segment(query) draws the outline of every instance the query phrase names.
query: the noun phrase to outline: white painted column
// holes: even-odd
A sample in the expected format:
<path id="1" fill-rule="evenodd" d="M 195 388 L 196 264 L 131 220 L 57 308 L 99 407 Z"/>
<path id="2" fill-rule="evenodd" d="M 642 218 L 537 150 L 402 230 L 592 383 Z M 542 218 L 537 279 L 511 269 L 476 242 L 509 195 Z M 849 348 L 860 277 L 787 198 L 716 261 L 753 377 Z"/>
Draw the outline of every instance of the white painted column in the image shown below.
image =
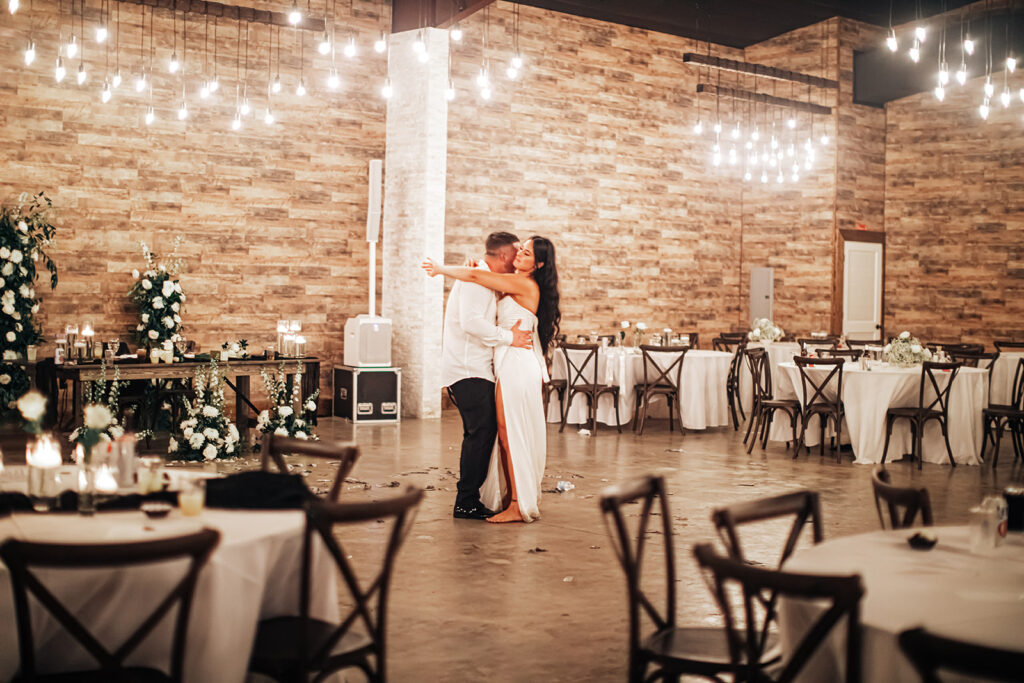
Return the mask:
<path id="1" fill-rule="evenodd" d="M 447 71 L 449 40 L 446 30 L 428 29 L 424 31 L 428 61 L 422 63 L 413 47 L 417 31 L 408 31 L 390 36 L 388 73 L 394 93 L 387 104 L 384 200 L 382 240 L 383 250 L 382 314 L 393 320 L 392 364 L 402 369 L 402 415 L 409 417 L 439 417 L 441 413 L 440 361 L 443 308 L 443 278 L 428 278 L 419 267 L 425 255 L 443 259 L 446 179 L 447 123 Z"/>

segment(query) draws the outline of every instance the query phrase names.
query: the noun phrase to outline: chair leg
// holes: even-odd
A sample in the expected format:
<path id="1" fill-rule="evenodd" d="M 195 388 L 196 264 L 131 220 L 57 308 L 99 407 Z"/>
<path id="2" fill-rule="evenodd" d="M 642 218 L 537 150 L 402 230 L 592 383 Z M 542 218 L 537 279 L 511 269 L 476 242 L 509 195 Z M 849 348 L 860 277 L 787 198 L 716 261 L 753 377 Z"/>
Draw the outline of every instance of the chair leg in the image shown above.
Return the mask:
<path id="1" fill-rule="evenodd" d="M 990 429 L 991 423 L 990 418 L 986 417 L 983 420 L 983 439 L 982 448 L 979 457 L 983 464 L 985 461 L 985 454 L 990 438 L 992 438 L 992 434 Z"/>
<path id="2" fill-rule="evenodd" d="M 674 402 L 671 395 L 666 395 L 668 406 L 669 417 L 670 425 L 670 432 L 674 432 L 674 425 L 673 406 Z"/>
<path id="3" fill-rule="evenodd" d="M 941 418 L 940 423 L 949 461 L 952 467 L 957 466 L 953 456 L 948 435 L 947 421 Z M 922 426 L 922 434 L 923 432 L 923 424 Z"/>
<path id="4" fill-rule="evenodd" d="M 753 426 L 753 438 L 749 440 L 747 452 L 748 456 L 752 451 L 754 443 L 758 440 L 758 436 L 762 421 L 764 418 L 764 408 L 762 407 L 756 412 L 756 416 L 752 411 L 749 427 L 748 425 L 748 437 L 750 433 Z"/>
<path id="5" fill-rule="evenodd" d="M 750 436 L 754 424 L 760 413 L 758 402 L 755 400 L 747 426 L 746 432 L 743 441 L 744 444 L 746 444 Z"/>
<path id="6" fill-rule="evenodd" d="M 637 428 L 637 434 L 642 436 L 643 429 L 645 424 L 647 404 L 648 397 L 646 391 L 641 398 L 641 401 L 638 410 L 639 414 Z"/>
<path id="7" fill-rule="evenodd" d="M 824 446 L 825 434 L 828 421 L 827 415 L 823 414 L 818 415 L 820 430 L 819 457 L 823 457 L 824 453 Z"/>
<path id="8" fill-rule="evenodd" d="M 562 433 L 566 425 L 568 413 L 575 395 L 573 391 L 567 390 L 568 395 L 568 399 L 562 412 L 562 417 L 559 432 Z"/>
<path id="9" fill-rule="evenodd" d="M 762 443 L 762 450 L 766 450 L 769 438 L 771 426 L 774 420 L 775 410 L 770 410 L 767 415 L 767 418 L 762 429 L 761 441 Z"/>
<path id="10" fill-rule="evenodd" d="M 620 414 L 619 409 L 619 395 L 618 391 L 612 392 L 612 397 L 614 402 L 615 410 L 616 424 L 619 435 L 622 433 L 621 424 Z"/>
<path id="11" fill-rule="evenodd" d="M 591 426 L 591 434 L 596 436 L 597 428 L 597 409 L 598 397 L 595 395 L 588 395 L 588 408 Z"/>
<path id="12" fill-rule="evenodd" d="M 883 455 L 881 460 L 881 464 L 884 464 L 886 460 L 888 448 L 892 431 L 893 425 L 894 420 L 887 416 L 886 419 L 886 433 L 883 451 Z"/>
<path id="13" fill-rule="evenodd" d="M 835 425 L 836 423 L 835 447 L 837 464 L 842 462 L 842 443 L 841 439 L 842 433 L 842 417 L 840 414 L 836 420 Z"/>

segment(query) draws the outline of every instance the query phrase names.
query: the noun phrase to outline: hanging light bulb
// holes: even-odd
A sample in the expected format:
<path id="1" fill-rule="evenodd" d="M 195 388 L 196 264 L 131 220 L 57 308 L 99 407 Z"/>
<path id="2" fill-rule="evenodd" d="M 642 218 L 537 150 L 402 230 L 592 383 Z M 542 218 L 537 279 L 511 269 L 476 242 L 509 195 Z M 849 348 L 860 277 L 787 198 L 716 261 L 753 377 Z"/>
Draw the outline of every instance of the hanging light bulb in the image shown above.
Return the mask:
<path id="1" fill-rule="evenodd" d="M 112 96 L 112 94 L 109 82 L 105 82 L 103 87 L 101 91 L 101 103 L 108 103 Z"/>
<path id="2" fill-rule="evenodd" d="M 949 80 L 949 75 L 948 68 L 945 62 L 943 62 L 938 73 L 938 79 L 939 85 L 944 86 L 948 84 Z"/>
<path id="3" fill-rule="evenodd" d="M 762 173 L 760 177 L 761 182 L 765 185 L 768 181 L 768 176 L 766 171 L 762 171 Z"/>
<path id="4" fill-rule="evenodd" d="M 920 58 L 920 46 L 919 42 L 916 38 L 909 52 L 910 59 L 915 63 L 919 62 Z"/>
<path id="5" fill-rule="evenodd" d="M 179 120 L 185 120 L 188 115 L 188 111 L 186 102 L 183 99 L 177 111 L 177 116 Z"/>
<path id="6" fill-rule="evenodd" d="M 118 69 L 112 78 L 112 86 L 115 90 L 121 85 L 123 79 L 120 70 Z"/>
<path id="7" fill-rule="evenodd" d="M 95 37 L 97 43 L 101 43 L 105 42 L 108 36 L 108 31 L 105 25 L 101 24 L 96 28 Z"/>
<path id="8" fill-rule="evenodd" d="M 300 97 L 304 96 L 307 92 L 304 84 L 304 82 L 301 78 L 296 88 L 296 95 Z"/>
<path id="9" fill-rule="evenodd" d="M 1008 108 L 1010 104 L 1011 100 L 1011 94 L 1008 86 L 1004 86 L 1004 90 L 1000 95 L 1000 101 L 1004 108 Z"/>
<path id="10" fill-rule="evenodd" d="M 749 151 L 753 149 L 753 143 L 749 140 L 748 139 L 745 143 L 745 149 Z"/>
<path id="11" fill-rule="evenodd" d="M 790 129 L 795 129 L 796 125 L 796 121 L 795 118 L 791 117 L 787 120 L 787 127 Z"/>
<path id="12" fill-rule="evenodd" d="M 417 53 L 417 59 L 420 63 L 424 64 L 429 61 L 429 54 L 425 50 Z"/>
<path id="13" fill-rule="evenodd" d="M 417 33 L 416 38 L 413 44 L 413 50 L 417 53 L 421 53 L 426 50 L 426 46 L 424 41 L 423 32 L 421 28 Z"/>
<path id="14" fill-rule="evenodd" d="M 759 158 L 758 154 L 755 151 L 750 157 L 750 164 L 755 166 L 758 162 Z"/>
<path id="15" fill-rule="evenodd" d="M 318 50 L 321 55 L 326 55 L 330 52 L 331 46 L 330 42 L 329 37 L 326 31 L 322 35 L 320 41 L 318 45 Z"/>
<path id="16" fill-rule="evenodd" d="M 979 113 L 982 119 L 985 120 L 988 118 L 990 109 L 987 98 L 979 107 Z"/>
<path id="17" fill-rule="evenodd" d="M 712 161 L 713 165 L 717 167 L 721 165 L 721 153 L 716 151 L 713 155 Z"/>
<path id="18" fill-rule="evenodd" d="M 243 100 L 239 110 L 242 116 L 247 116 L 250 112 L 250 106 L 247 98 L 243 98 Z"/>
<path id="19" fill-rule="evenodd" d="M 748 181 L 747 182 L 751 181 L 752 177 L 752 175 L 749 170 L 746 170 L 743 177 L 744 177 L 744 181 Z"/>
<path id="20" fill-rule="evenodd" d="M 449 79 L 448 86 L 446 90 L 445 96 L 447 101 L 454 101 L 456 94 L 456 92 L 453 80 Z"/>
<path id="21" fill-rule="evenodd" d="M 8 7 L 11 14 L 15 13 L 19 7 L 19 0 L 9 0 Z"/>
<path id="22" fill-rule="evenodd" d="M 703 134 L 703 127 L 702 122 L 699 118 L 697 122 L 694 126 L 693 129 L 694 134 L 699 135 Z"/>
<path id="23" fill-rule="evenodd" d="M 374 50 L 378 53 L 383 53 L 387 48 L 387 39 L 386 34 L 383 30 L 379 37 L 374 44 Z"/>
<path id="24" fill-rule="evenodd" d="M 281 80 L 279 75 L 276 75 L 271 85 L 271 89 L 272 93 L 276 94 L 280 92 L 282 88 Z"/>
<path id="25" fill-rule="evenodd" d="M 730 134 L 733 140 L 739 139 L 741 135 L 741 131 L 739 122 L 737 122 L 732 130 Z"/>
<path id="26" fill-rule="evenodd" d="M 973 55 L 975 48 L 975 44 L 968 33 L 965 38 L 963 44 L 963 48 L 967 55 Z"/>
<path id="27" fill-rule="evenodd" d="M 792 158 L 795 154 L 795 147 L 791 142 L 786 151 L 786 155 Z"/>
<path id="28" fill-rule="evenodd" d="M 489 82 L 489 78 L 486 67 L 481 67 L 480 71 L 476 79 L 477 86 L 482 89 L 488 87 Z"/>
<path id="29" fill-rule="evenodd" d="M 1005 62 L 1007 71 L 1011 74 L 1015 72 L 1017 61 L 1015 57 L 1011 55 L 1007 57 Z"/>
<path id="30" fill-rule="evenodd" d="M 967 79 L 967 72 L 965 63 L 962 62 L 959 68 L 955 74 L 955 78 L 960 85 L 964 85 Z"/>
<path id="31" fill-rule="evenodd" d="M 73 59 L 76 55 L 78 51 L 77 37 L 73 34 L 70 41 L 65 48 L 65 54 L 69 59 Z"/>
<path id="32" fill-rule="evenodd" d="M 810 170 L 812 167 L 812 160 L 811 158 L 807 158 L 804 164 L 805 170 Z"/>
<path id="33" fill-rule="evenodd" d="M 450 39 L 456 42 L 461 42 L 463 35 L 463 31 L 458 23 L 456 23 L 450 32 Z"/>
<path id="34" fill-rule="evenodd" d="M 217 77 L 214 77 L 209 83 L 209 89 L 211 93 L 216 93 L 219 88 L 219 82 Z"/>
<path id="35" fill-rule="evenodd" d="M 389 77 L 385 82 L 381 90 L 382 97 L 388 99 L 392 97 L 393 93 L 393 88 L 391 84 Z"/>
<path id="36" fill-rule="evenodd" d="M 890 33 L 886 40 L 886 44 L 888 48 L 891 52 L 896 52 L 898 49 L 898 41 L 895 32 L 894 28 L 890 28 Z"/>
<path id="37" fill-rule="evenodd" d="M 490 100 L 492 95 L 491 89 L 489 87 L 485 87 L 485 88 L 481 90 L 480 95 L 482 99 L 486 100 Z"/>
<path id="38" fill-rule="evenodd" d="M 27 47 L 24 52 L 24 58 L 26 66 L 30 65 L 35 61 L 36 53 L 34 41 L 30 40 Z"/>
<path id="39" fill-rule="evenodd" d="M 512 58 L 511 63 L 514 68 L 518 69 L 522 69 L 523 65 L 523 59 L 521 55 L 517 51 Z"/>
<path id="40" fill-rule="evenodd" d="M 205 99 L 209 97 L 210 92 L 208 84 L 205 80 L 200 89 L 199 95 L 201 99 Z"/>
<path id="41" fill-rule="evenodd" d="M 944 101 L 945 95 L 945 91 L 942 85 L 938 85 L 934 90 L 935 97 L 940 101 Z"/>
<path id="42" fill-rule="evenodd" d="M 236 130 L 236 131 L 240 129 L 242 124 L 241 116 L 240 112 L 236 111 L 236 113 L 232 121 L 231 126 L 232 130 Z"/>
<path id="43" fill-rule="evenodd" d="M 771 155 L 769 158 L 768 162 L 770 167 L 774 168 L 777 164 L 777 160 L 775 156 Z"/>
<path id="44" fill-rule="evenodd" d="M 926 28 L 920 25 L 915 27 L 915 32 L 914 30 L 915 37 L 920 43 L 924 43 L 926 39 Z"/>
<path id="45" fill-rule="evenodd" d="M 174 74 L 179 70 L 180 66 L 180 62 L 176 52 L 173 52 L 168 64 L 169 73 Z"/>
<path id="46" fill-rule="evenodd" d="M 275 119 L 269 107 L 268 107 L 265 114 L 264 119 L 264 123 L 269 126 L 273 124 Z"/>
<path id="47" fill-rule="evenodd" d="M 828 135 L 823 133 L 820 138 L 820 144 L 823 146 L 827 146 L 829 143 L 830 139 Z"/>
<path id="48" fill-rule="evenodd" d="M 722 126 L 720 120 L 714 124 L 713 130 L 716 135 L 720 134 L 722 130 Z"/>
<path id="49" fill-rule="evenodd" d="M 77 83 L 80 85 L 84 84 L 87 78 L 87 74 L 84 65 L 81 61 L 77 73 Z"/>
<path id="50" fill-rule="evenodd" d="M 288 20 L 290 24 L 295 25 L 301 22 L 302 18 L 302 14 L 297 4 L 297 0 L 293 0 L 293 2 L 288 14 Z"/>
<path id="51" fill-rule="evenodd" d="M 986 76 L 986 82 L 984 86 L 984 91 L 986 99 L 988 99 L 992 97 L 994 93 L 994 86 L 991 81 L 991 76 Z"/>
<path id="52" fill-rule="evenodd" d="M 511 65 L 506 69 L 506 74 L 509 80 L 514 80 L 518 77 L 518 70 Z"/>
<path id="53" fill-rule="evenodd" d="M 755 126 L 751 134 L 751 140 L 755 142 L 759 141 L 759 131 L 757 127 Z"/>
<path id="54" fill-rule="evenodd" d="M 774 135 L 771 136 L 770 145 L 771 149 L 774 150 L 778 148 L 778 142 Z"/>
<path id="55" fill-rule="evenodd" d="M 147 111 L 145 118 L 145 122 L 147 126 L 152 124 L 155 119 L 155 114 L 154 110 L 152 106 L 150 106 Z"/>
<path id="56" fill-rule="evenodd" d="M 340 85 L 340 79 L 336 69 L 332 68 L 330 72 L 328 77 L 327 82 L 328 87 L 332 90 L 336 90 Z"/>
<path id="57" fill-rule="evenodd" d="M 780 169 L 776 178 L 776 180 L 778 184 L 782 184 L 785 180 L 784 175 L 781 169 Z"/>
<path id="58" fill-rule="evenodd" d="M 62 82 L 66 75 L 66 70 L 63 61 L 62 57 L 58 56 L 56 62 L 55 74 L 55 78 L 58 83 Z"/>
<path id="59" fill-rule="evenodd" d="M 145 90 L 147 84 L 144 70 L 135 80 L 135 89 L 137 92 L 141 92 Z"/>
<path id="60" fill-rule="evenodd" d="M 730 165 L 735 165 L 737 162 L 737 153 L 735 147 L 731 147 L 729 153 L 729 161 Z"/>
<path id="61" fill-rule="evenodd" d="M 349 40 L 344 49 L 344 55 L 348 58 L 354 58 L 357 54 L 357 49 L 355 37 L 354 36 L 349 38 Z"/>

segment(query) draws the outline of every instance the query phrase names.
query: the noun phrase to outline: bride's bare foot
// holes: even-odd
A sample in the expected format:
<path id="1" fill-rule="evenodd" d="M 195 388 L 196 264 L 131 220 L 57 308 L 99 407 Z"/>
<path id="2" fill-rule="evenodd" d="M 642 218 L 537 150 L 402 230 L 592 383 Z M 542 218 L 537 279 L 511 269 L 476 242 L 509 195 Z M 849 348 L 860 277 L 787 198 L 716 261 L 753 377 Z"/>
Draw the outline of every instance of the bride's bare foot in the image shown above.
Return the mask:
<path id="1" fill-rule="evenodd" d="M 509 506 L 503 511 L 498 514 L 488 518 L 486 521 L 490 523 L 505 523 L 522 522 L 523 520 L 518 504 L 518 502 L 513 500 Z"/>

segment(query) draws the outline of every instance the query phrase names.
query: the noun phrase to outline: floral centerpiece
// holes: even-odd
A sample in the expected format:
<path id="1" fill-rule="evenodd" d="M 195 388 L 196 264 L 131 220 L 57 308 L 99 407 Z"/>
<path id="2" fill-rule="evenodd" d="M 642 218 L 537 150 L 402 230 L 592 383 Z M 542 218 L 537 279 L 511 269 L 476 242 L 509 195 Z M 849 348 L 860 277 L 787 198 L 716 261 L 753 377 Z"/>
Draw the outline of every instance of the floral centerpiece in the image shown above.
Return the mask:
<path id="1" fill-rule="evenodd" d="M 648 328 L 645 322 L 637 322 L 631 325 L 630 321 L 622 321 L 620 324 L 622 329 L 621 336 L 624 341 L 625 337 L 625 331 L 632 328 L 633 344 L 634 347 L 640 346 L 643 334 Z"/>
<path id="2" fill-rule="evenodd" d="M 40 305 L 35 288 L 41 265 L 49 271 L 51 289 L 56 287 L 58 279 L 56 266 L 44 249 L 53 244 L 56 229 L 50 221 L 51 201 L 42 192 L 36 195 L 21 193 L 15 207 L 0 207 L 0 346 L 3 361 L 15 360 L 24 356 L 28 346 L 38 343 L 42 334 L 34 319 Z M 15 364 L 0 362 L 0 413 L 14 409 L 16 400 L 30 389 L 28 379 L 23 369 Z"/>
<path id="3" fill-rule="evenodd" d="M 223 354 L 229 358 L 244 359 L 249 358 L 248 345 L 247 339 L 238 339 L 240 340 L 224 342 L 221 347 Z"/>
<path id="4" fill-rule="evenodd" d="M 261 434 L 273 434 L 301 439 L 317 439 L 314 430 L 319 390 L 304 399 L 301 395 L 301 380 L 303 369 L 303 363 L 299 360 L 290 393 L 287 385 L 286 364 L 282 362 L 275 376 L 261 369 L 261 375 L 272 407 L 259 413 L 257 425 Z"/>
<path id="5" fill-rule="evenodd" d="M 142 273 L 133 269 L 132 276 L 136 280 L 129 292 L 129 296 L 137 307 L 140 321 L 136 327 L 136 333 L 139 343 L 150 346 L 159 346 L 165 341 L 177 341 L 181 338 L 180 334 L 182 322 L 180 311 L 186 299 L 177 276 L 183 268 L 183 259 L 177 256 L 177 251 L 181 241 L 180 237 L 175 240 L 171 257 L 167 263 L 162 263 L 144 242 L 140 244 L 146 261 L 146 270 Z"/>
<path id="6" fill-rule="evenodd" d="M 207 370 L 202 367 L 196 369 L 194 381 L 194 400 L 185 404 L 186 418 L 180 422 L 178 431 L 171 435 L 168 445 L 169 457 L 193 461 L 199 461 L 229 458 L 238 455 L 239 433 L 236 427 L 224 413 L 224 381 L 216 360 L 212 359 Z"/>
<path id="7" fill-rule="evenodd" d="M 127 386 L 127 382 L 120 381 L 120 369 L 115 365 L 114 376 L 108 390 L 106 376 L 106 361 L 102 362 L 99 380 L 83 383 L 83 398 L 84 406 L 82 427 L 77 428 L 69 435 L 69 440 L 81 444 L 86 464 L 88 463 L 94 446 L 101 442 L 112 441 L 122 436 L 125 430 L 119 421 L 120 408 L 119 399 L 121 390 Z"/>
<path id="8" fill-rule="evenodd" d="M 764 318 L 760 318 L 753 321 L 752 328 L 748 335 L 748 340 L 758 342 L 772 342 L 780 340 L 784 336 L 784 332 L 782 328 L 774 324 L 770 319 Z"/>
<path id="9" fill-rule="evenodd" d="M 42 432 L 42 421 L 45 415 L 47 399 L 40 391 L 34 389 L 25 393 L 16 403 L 18 409 L 25 422 L 24 428 L 27 433 L 32 434 L 38 437 Z"/>
<path id="10" fill-rule="evenodd" d="M 893 339 L 882 349 L 885 360 L 891 365 L 898 367 L 911 367 L 932 359 L 931 351 L 921 345 L 918 339 L 914 337 L 907 331 L 903 331 L 897 338 Z"/>

